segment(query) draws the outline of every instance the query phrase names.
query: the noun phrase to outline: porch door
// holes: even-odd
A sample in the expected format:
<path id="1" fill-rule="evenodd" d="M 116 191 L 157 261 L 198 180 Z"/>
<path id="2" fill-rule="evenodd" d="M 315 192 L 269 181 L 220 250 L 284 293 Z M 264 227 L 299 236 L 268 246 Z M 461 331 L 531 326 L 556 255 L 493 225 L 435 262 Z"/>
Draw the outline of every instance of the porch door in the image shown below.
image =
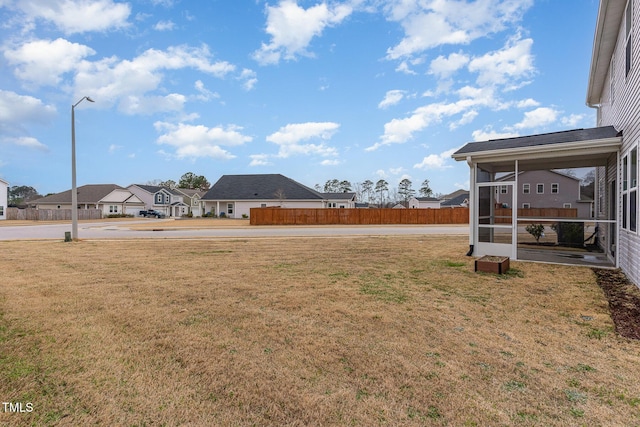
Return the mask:
<path id="1" fill-rule="evenodd" d="M 513 182 L 490 182 L 488 183 L 477 183 L 476 188 L 476 196 L 477 216 L 475 225 L 477 230 L 475 245 L 476 249 L 475 253 L 480 256 L 488 255 L 505 256 L 516 259 L 516 241 L 517 235 L 514 224 L 518 224 L 514 218 L 517 212 L 514 206 L 514 191 L 515 187 Z"/>

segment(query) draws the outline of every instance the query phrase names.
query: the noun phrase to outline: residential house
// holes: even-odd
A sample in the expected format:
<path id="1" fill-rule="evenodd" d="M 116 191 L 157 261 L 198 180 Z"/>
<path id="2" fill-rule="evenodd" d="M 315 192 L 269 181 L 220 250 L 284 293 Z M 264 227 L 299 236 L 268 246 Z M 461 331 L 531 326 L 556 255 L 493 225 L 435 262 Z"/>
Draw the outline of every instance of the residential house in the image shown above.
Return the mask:
<path id="1" fill-rule="evenodd" d="M 586 100 L 587 105 L 597 109 L 597 126 L 611 126 L 621 133 L 621 145 L 616 154 L 609 157 L 607 164 L 598 168 L 596 172 L 596 215 L 600 220 L 615 219 L 615 223 L 602 224 L 609 226 L 600 228 L 600 240 L 611 255 L 617 254 L 618 265 L 635 284 L 640 285 L 640 236 L 638 228 L 639 198 L 638 184 L 640 127 L 640 59 L 640 0 L 600 0 L 596 24 Z"/>
<path id="2" fill-rule="evenodd" d="M 441 197 L 440 208 L 469 207 L 469 198 L 470 196 L 469 191 L 461 190 L 454 191 L 456 192 Z"/>
<path id="3" fill-rule="evenodd" d="M 8 191 L 9 183 L 0 178 L 0 220 L 6 219 L 8 203 Z"/>
<path id="4" fill-rule="evenodd" d="M 193 189 L 186 189 L 177 187 L 173 189 L 183 195 L 183 201 L 188 208 L 188 212 L 187 213 L 195 217 L 203 216 L 204 212 L 204 205 L 201 201 L 202 197 L 206 192 L 201 190 Z"/>
<path id="5" fill-rule="evenodd" d="M 126 188 L 144 202 L 146 210 L 152 209 L 162 213 L 169 217 L 180 217 L 189 213 L 190 206 L 184 200 L 186 196 L 175 188 L 161 186 L 133 184 Z"/>
<path id="6" fill-rule="evenodd" d="M 441 207 L 440 206 L 441 201 L 437 198 L 431 197 L 412 197 L 409 201 L 409 208 L 413 209 L 420 208 L 420 209 L 425 208 L 433 208 L 437 209 Z"/>
<path id="7" fill-rule="evenodd" d="M 114 184 L 99 184 L 97 185 L 84 185 L 77 188 L 78 209 L 100 209 L 105 217 L 112 214 L 122 214 L 137 215 L 140 210 L 144 208 L 144 203 L 134 194 L 127 189 Z M 63 192 L 54 194 L 35 200 L 29 203 L 39 209 L 71 209 L 71 199 L 72 201 L 71 189 Z"/>
<path id="8" fill-rule="evenodd" d="M 520 187 L 519 172 L 524 171 L 592 167 L 596 168 L 594 219 L 589 222 L 596 222 L 597 243 L 613 266 L 619 267 L 633 283 L 640 286 L 640 236 L 638 228 L 638 183 L 640 127 L 640 66 L 640 37 L 635 36 L 640 29 L 640 0 L 600 0 L 593 45 L 586 99 L 587 105 L 597 110 L 597 127 L 495 140 L 468 143 L 451 156 L 470 165 L 471 190 L 469 252 L 475 256 L 490 255 L 505 255 L 518 260 L 517 237 L 513 225 L 518 223 L 517 215 L 510 224 L 496 222 L 492 208 L 495 202 L 495 188 L 504 185 Z M 496 174 L 514 172 L 512 181 L 496 181 Z M 514 191 L 513 205 L 519 205 L 518 195 Z M 563 219 L 549 218 L 555 222 Z"/>
<path id="9" fill-rule="evenodd" d="M 592 218 L 591 199 L 581 199 L 579 178 L 554 170 L 521 171 L 518 177 L 518 204 L 517 208 L 575 208 L 579 218 Z M 508 203 L 513 200 L 511 192 L 514 188 L 508 185 L 496 187 L 496 203 L 512 208 Z M 514 174 L 510 173 L 495 179 L 499 181 L 514 181 Z"/>
<path id="10" fill-rule="evenodd" d="M 204 208 L 207 213 L 211 212 L 217 215 L 233 218 L 249 217 L 251 208 L 266 207 L 299 208 L 318 208 L 339 207 L 350 208 L 355 207 L 355 193 L 321 193 L 280 174 L 257 174 L 255 175 L 223 175 L 202 197 Z"/>

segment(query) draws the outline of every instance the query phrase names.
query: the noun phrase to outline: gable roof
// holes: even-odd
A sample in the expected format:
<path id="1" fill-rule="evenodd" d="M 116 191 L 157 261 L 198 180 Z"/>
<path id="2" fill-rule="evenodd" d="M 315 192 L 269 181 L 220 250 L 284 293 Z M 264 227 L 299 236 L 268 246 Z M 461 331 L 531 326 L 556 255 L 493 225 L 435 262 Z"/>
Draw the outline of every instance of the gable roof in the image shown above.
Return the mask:
<path id="1" fill-rule="evenodd" d="M 130 186 L 135 186 L 151 194 L 154 194 L 162 190 L 164 190 L 172 194 L 177 195 L 182 195 L 177 190 L 167 187 L 163 186 L 147 185 L 137 184 L 133 184 Z"/>
<path id="2" fill-rule="evenodd" d="M 625 11 L 626 2 L 614 0 L 600 0 L 595 32 L 594 36 L 586 102 L 590 106 L 598 104 L 606 81 L 611 59 L 613 55 L 617 41 L 619 31 Z"/>
<path id="3" fill-rule="evenodd" d="M 413 197 L 417 200 L 421 202 L 429 202 L 431 201 L 436 202 L 440 200 L 440 199 L 433 197 Z"/>
<path id="4" fill-rule="evenodd" d="M 325 199 L 340 200 L 353 200 L 355 197 L 356 193 L 350 192 L 345 192 L 341 193 L 319 193 L 323 195 Z"/>
<path id="5" fill-rule="evenodd" d="M 128 191 L 127 189 L 115 184 L 103 184 L 91 185 L 78 186 L 77 191 L 77 197 L 78 203 L 91 203 L 95 204 L 108 195 L 116 189 Z M 71 203 L 71 189 L 66 191 L 46 196 L 42 198 L 31 201 L 30 204 L 52 204 Z"/>
<path id="6" fill-rule="evenodd" d="M 272 200 L 281 198 L 275 193 L 282 191 L 285 199 L 294 200 L 323 200 L 324 196 L 320 193 L 293 180 L 280 174 L 257 174 L 255 175 L 224 175 L 202 196 L 202 200 Z"/>
<path id="7" fill-rule="evenodd" d="M 474 162 L 492 163 L 493 172 L 505 172 L 513 170 L 513 161 L 519 160 L 519 170 L 546 169 L 556 169 L 606 165 L 608 155 L 618 152 L 622 142 L 622 134 L 612 126 L 606 126 L 593 128 L 572 130 L 492 140 L 481 142 L 469 142 L 451 156 L 458 161 L 470 159 Z"/>
<path id="8" fill-rule="evenodd" d="M 468 202 L 469 196 L 469 192 L 467 191 L 462 193 L 451 199 L 445 201 L 441 203 L 441 206 L 459 206 L 466 201 Z"/>
<path id="9" fill-rule="evenodd" d="M 580 178 L 562 172 L 557 170 L 549 170 L 543 169 L 535 172 L 539 172 L 547 174 L 555 174 L 563 177 L 569 179 L 576 181 L 580 181 Z M 513 172 L 500 177 L 496 178 L 496 182 L 513 180 L 514 176 Z M 530 171 L 519 171 L 518 177 L 522 175 Z"/>

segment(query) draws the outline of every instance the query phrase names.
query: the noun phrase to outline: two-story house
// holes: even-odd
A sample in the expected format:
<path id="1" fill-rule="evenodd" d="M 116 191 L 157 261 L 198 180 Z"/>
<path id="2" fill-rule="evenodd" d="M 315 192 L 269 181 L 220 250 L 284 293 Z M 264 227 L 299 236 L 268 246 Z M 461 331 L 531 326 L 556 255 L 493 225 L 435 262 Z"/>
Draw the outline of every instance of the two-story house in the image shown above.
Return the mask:
<path id="1" fill-rule="evenodd" d="M 576 177 L 554 170 L 536 170 L 519 172 L 517 189 L 507 185 L 495 188 L 497 203 L 506 205 L 511 208 L 507 203 L 513 199 L 511 192 L 518 191 L 518 208 L 526 209 L 531 208 L 576 208 L 578 218 L 592 218 L 591 199 L 581 198 L 580 189 L 580 179 Z M 508 174 L 497 179 L 497 181 L 514 181 L 513 174 Z"/>
<path id="2" fill-rule="evenodd" d="M 640 250 L 638 184 L 640 125 L 640 29 L 640 0 L 600 0 L 593 44 L 586 103 L 597 111 L 597 127 L 468 143 L 451 155 L 455 160 L 464 161 L 470 166 L 470 254 L 477 256 L 492 254 L 509 256 L 518 260 L 517 235 L 516 226 L 520 220 L 514 210 L 512 222 L 497 221 L 494 209 L 496 202 L 495 189 L 502 185 L 520 187 L 520 171 L 529 171 L 592 167 L 596 170 L 594 218 L 598 235 L 597 243 L 612 264 L 621 268 L 631 281 L 640 286 Z M 512 181 L 499 181 L 495 178 L 502 173 L 513 173 Z M 515 190 L 511 205 L 520 205 L 519 196 Z M 552 221 L 568 221 L 562 218 L 548 218 Z"/>
<path id="3" fill-rule="evenodd" d="M 163 213 L 168 217 L 179 217 L 188 214 L 190 206 L 184 202 L 185 195 L 176 189 L 162 186 L 145 185 L 137 184 L 133 184 L 126 188 L 141 199 L 145 205 L 145 209 L 152 209 Z"/>

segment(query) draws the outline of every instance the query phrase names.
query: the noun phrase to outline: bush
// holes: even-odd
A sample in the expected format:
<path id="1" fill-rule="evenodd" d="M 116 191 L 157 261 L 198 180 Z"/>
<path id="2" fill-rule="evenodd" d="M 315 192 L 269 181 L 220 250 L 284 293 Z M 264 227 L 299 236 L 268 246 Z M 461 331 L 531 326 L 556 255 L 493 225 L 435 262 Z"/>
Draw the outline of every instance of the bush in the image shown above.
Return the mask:
<path id="1" fill-rule="evenodd" d="M 106 218 L 132 218 L 135 216 L 131 214 L 110 214 L 106 216 L 108 217 Z"/>
<path id="2" fill-rule="evenodd" d="M 539 243 L 539 239 L 544 236 L 544 225 L 542 224 L 530 224 L 525 227 L 526 231 L 530 234 L 536 239 L 536 243 Z"/>
<path id="3" fill-rule="evenodd" d="M 248 219 L 250 217 L 246 214 L 242 214 L 242 218 L 244 219 Z"/>

